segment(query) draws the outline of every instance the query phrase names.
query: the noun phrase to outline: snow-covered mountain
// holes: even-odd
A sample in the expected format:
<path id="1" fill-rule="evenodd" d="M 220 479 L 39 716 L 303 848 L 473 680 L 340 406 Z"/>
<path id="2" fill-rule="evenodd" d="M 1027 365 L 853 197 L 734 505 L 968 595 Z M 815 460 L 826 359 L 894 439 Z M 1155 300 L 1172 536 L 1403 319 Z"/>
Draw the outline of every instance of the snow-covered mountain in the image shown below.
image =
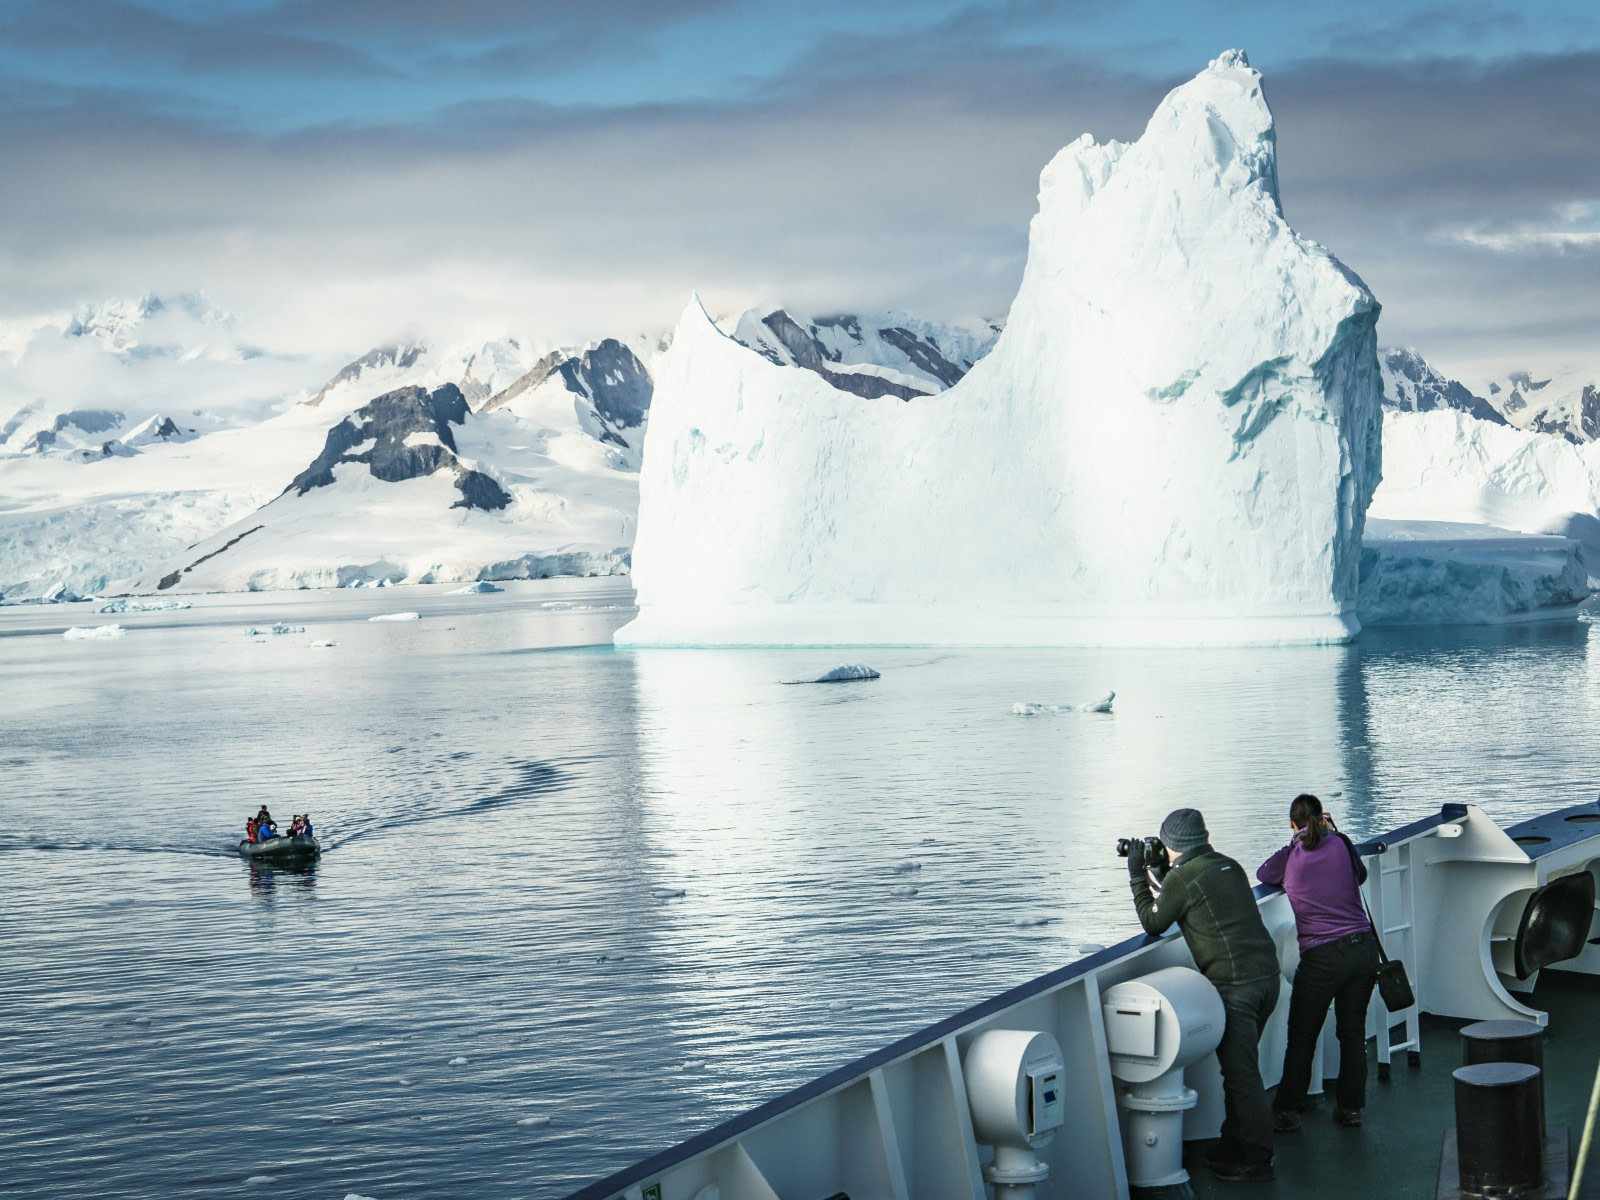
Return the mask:
<path id="1" fill-rule="evenodd" d="M 723 331 L 778 366 L 797 366 L 816 373 L 835 387 L 870 400 L 887 395 L 905 399 L 937 393 L 957 383 L 993 346 L 1002 328 L 998 322 L 976 322 L 966 325 L 941 324 L 913 318 L 903 313 L 857 315 L 848 313 L 809 319 L 780 308 L 766 312 L 748 310 Z"/>
<path id="2" fill-rule="evenodd" d="M 371 400 L 329 429 L 320 453 L 293 477 L 280 495 L 162 564 L 116 586 L 128 591 L 223 591 L 616 573 L 625 569 L 634 516 L 636 467 L 623 437 L 612 434 L 613 445 L 589 431 L 607 427 L 588 398 L 567 390 L 558 375 L 549 387 L 531 389 L 491 412 L 473 412 L 457 384 L 401 387 Z"/>
<path id="3" fill-rule="evenodd" d="M 995 348 L 944 392 L 910 401 L 847 395 L 836 381 L 740 345 L 691 303 L 660 363 L 644 463 L 634 572 L 641 614 L 618 638 L 634 644 L 1341 640 L 1351 635 L 1364 514 L 1378 475 L 1382 385 L 1374 340 L 1378 304 L 1350 270 L 1286 225 L 1278 198 L 1274 130 L 1258 73 L 1233 51 L 1165 98 L 1137 144 L 1073 142 L 1044 169 L 1022 285 Z M 783 323 L 771 333 L 793 354 L 799 338 Z"/>
<path id="4" fill-rule="evenodd" d="M 1502 379 L 1490 380 L 1486 386 L 1490 399 L 1512 425 L 1537 432 L 1554 434 L 1574 443 L 1589 443 L 1600 439 L 1600 371 L 1564 370 L 1553 375 L 1540 376 L 1524 371 L 1511 373 Z"/>
<path id="5" fill-rule="evenodd" d="M 1600 440 L 1600 372 L 1571 369 L 1543 377 L 1524 371 L 1512 372 L 1500 379 L 1490 380 L 1477 394 L 1457 379 L 1447 378 L 1413 348 L 1380 350 L 1385 388 L 1385 406 L 1399 411 L 1425 412 L 1449 409 L 1459 411 L 1490 424 L 1508 425 L 1534 432 L 1552 434 L 1576 445 Z"/>

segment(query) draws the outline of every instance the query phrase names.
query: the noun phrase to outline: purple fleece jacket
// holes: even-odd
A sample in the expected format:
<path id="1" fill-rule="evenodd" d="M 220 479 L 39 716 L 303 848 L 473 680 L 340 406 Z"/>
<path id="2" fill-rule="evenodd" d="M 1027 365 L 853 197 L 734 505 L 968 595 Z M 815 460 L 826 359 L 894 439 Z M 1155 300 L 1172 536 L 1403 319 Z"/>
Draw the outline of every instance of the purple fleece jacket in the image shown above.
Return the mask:
<path id="1" fill-rule="evenodd" d="M 1314 850 L 1307 850 L 1297 838 L 1267 859 L 1257 870 L 1257 878 L 1264 884 L 1283 886 L 1295 915 L 1301 952 L 1371 928 L 1357 887 L 1367 877 L 1364 865 L 1358 874 L 1348 841 L 1331 830 L 1323 836 Z"/>

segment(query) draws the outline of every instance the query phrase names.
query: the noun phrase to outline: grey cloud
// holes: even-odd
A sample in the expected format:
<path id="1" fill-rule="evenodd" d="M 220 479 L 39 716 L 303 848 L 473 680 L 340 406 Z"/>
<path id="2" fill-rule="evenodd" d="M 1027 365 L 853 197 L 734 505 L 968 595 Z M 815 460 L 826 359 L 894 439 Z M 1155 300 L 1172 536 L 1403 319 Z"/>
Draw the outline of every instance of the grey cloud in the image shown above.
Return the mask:
<path id="1" fill-rule="evenodd" d="M 15 7 L 9 16 L 0 16 L 0 30 L 13 49 L 70 51 L 77 54 L 92 53 L 107 62 L 127 65 L 160 63 L 203 74 L 246 69 L 277 72 L 292 76 L 336 72 L 361 76 L 380 76 L 394 73 L 376 59 L 346 44 L 264 28 L 255 22 L 240 20 L 211 23 L 181 20 L 139 5 L 111 0 L 75 0 L 70 5 L 36 1 Z"/>
<path id="2" fill-rule="evenodd" d="M 0 125 L 0 154 L 25 168 L 0 178 L 0 206 L 12 216 L 0 239 L 16 288 L 0 302 L 19 310 L 60 306 L 108 290 L 206 287 L 221 303 L 267 323 L 283 345 L 330 343 L 359 352 L 414 318 L 422 330 L 535 330 L 566 341 L 668 324 L 694 287 L 717 309 L 768 298 L 811 308 L 898 305 L 949 317 L 1003 314 L 1019 277 L 1038 173 L 1056 149 L 1086 130 L 1100 139 L 1136 137 L 1172 79 L 1151 79 L 1035 48 L 972 44 L 961 54 L 937 31 L 897 60 L 884 43 L 834 46 L 826 73 L 811 59 L 780 80 L 752 84 L 748 102 L 579 111 L 508 101 L 446 107 L 419 125 L 334 125 L 281 137 L 244 137 L 132 110 L 96 123 L 89 102 L 47 113 L 14 110 Z M 1592 252 L 1494 251 L 1448 238 L 1451 227 L 1523 227 L 1568 202 L 1600 196 L 1594 98 L 1600 56 L 1587 53 L 1512 60 L 1489 68 L 1448 61 L 1396 64 L 1318 62 L 1268 69 L 1267 88 L 1278 116 L 1284 197 L 1290 220 L 1362 273 L 1385 303 L 1384 338 L 1412 343 L 1463 375 L 1475 364 L 1593 354 L 1600 317 Z"/>

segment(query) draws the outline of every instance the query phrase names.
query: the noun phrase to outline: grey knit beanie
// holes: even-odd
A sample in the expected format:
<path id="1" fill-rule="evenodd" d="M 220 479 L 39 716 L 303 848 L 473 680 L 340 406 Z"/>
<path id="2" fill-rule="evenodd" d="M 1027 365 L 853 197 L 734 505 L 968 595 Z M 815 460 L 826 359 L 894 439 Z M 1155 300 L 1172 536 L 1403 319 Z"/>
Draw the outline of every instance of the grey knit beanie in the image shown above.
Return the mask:
<path id="1" fill-rule="evenodd" d="M 1185 853 L 1206 844 L 1209 839 L 1203 816 L 1198 810 L 1191 808 L 1181 808 L 1170 813 L 1160 827 L 1160 839 L 1171 851 Z"/>

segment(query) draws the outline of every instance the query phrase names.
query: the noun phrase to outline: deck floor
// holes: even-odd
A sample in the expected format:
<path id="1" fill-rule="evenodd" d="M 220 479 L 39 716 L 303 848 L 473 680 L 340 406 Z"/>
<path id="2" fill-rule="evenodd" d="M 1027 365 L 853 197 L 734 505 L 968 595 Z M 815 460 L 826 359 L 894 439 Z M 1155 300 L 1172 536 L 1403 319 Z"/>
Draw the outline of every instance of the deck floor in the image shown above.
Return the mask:
<path id="1" fill-rule="evenodd" d="M 1422 1064 L 1411 1070 L 1403 1053 L 1396 1057 L 1389 1082 L 1378 1082 L 1375 1062 L 1369 1075 L 1368 1102 L 1361 1129 L 1349 1129 L 1333 1124 L 1331 1080 L 1320 1109 L 1305 1114 L 1302 1132 L 1276 1135 L 1276 1180 L 1271 1183 L 1223 1182 L 1210 1175 L 1201 1157 L 1209 1142 L 1186 1145 L 1185 1163 L 1199 1198 L 1247 1195 L 1265 1200 L 1277 1197 L 1314 1200 L 1320 1197 L 1411 1198 L 1434 1200 L 1444 1133 L 1454 1122 L 1453 1070 L 1463 1064 L 1459 1029 L 1469 1022 L 1426 1017 L 1422 1021 Z M 1568 1126 L 1571 1158 L 1575 1159 L 1600 1054 L 1600 989 L 1595 978 L 1547 971 L 1542 975 L 1530 1005 L 1551 1013 L 1543 1052 L 1548 1126 Z M 1592 1150 L 1581 1195 L 1586 1200 L 1600 1200 L 1600 1149 Z"/>

